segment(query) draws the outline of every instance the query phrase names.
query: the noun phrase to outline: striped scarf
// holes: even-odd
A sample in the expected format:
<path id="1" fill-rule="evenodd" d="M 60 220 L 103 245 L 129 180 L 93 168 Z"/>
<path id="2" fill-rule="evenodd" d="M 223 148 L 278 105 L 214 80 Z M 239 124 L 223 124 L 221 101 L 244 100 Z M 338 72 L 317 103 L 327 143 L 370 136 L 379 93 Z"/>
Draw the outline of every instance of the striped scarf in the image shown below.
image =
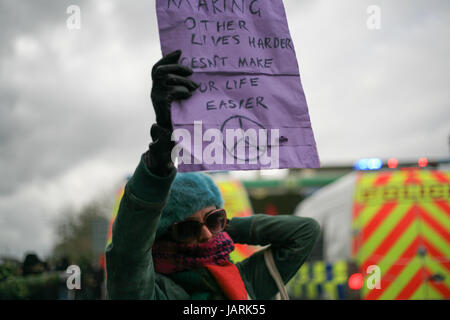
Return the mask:
<path id="1" fill-rule="evenodd" d="M 169 274 L 181 271 L 205 267 L 207 265 L 223 265 L 229 262 L 229 255 L 234 249 L 234 242 L 226 232 L 221 232 L 208 242 L 197 244 L 182 244 L 164 239 L 160 239 L 155 242 L 152 249 L 153 260 L 156 273 Z"/>

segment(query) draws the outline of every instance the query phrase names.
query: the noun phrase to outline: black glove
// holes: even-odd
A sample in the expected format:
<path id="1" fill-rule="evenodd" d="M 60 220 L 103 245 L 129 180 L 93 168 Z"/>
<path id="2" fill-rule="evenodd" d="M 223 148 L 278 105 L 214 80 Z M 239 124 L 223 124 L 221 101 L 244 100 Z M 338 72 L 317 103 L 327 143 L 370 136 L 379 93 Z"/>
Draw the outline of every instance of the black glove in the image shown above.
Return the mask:
<path id="1" fill-rule="evenodd" d="M 186 99 L 192 96 L 192 92 L 200 86 L 186 77 L 191 76 L 193 72 L 189 67 L 178 64 L 178 61 L 182 53 L 179 49 L 165 56 L 152 67 L 152 75 L 153 85 L 151 93 L 151 97 L 155 112 L 157 124 L 171 131 L 173 130 L 172 126 L 170 106 L 173 101 Z"/>
<path id="2" fill-rule="evenodd" d="M 174 146 L 175 146 L 175 142 L 171 140 L 171 131 L 162 127 L 157 124 L 153 124 L 150 131 L 153 142 L 149 146 L 149 150 L 144 154 L 144 158 L 147 165 L 150 171 L 156 175 L 161 176 L 168 176 L 173 169 L 175 167 L 171 158 L 171 152 Z"/>
<path id="3" fill-rule="evenodd" d="M 174 167 L 171 157 L 171 152 L 175 144 L 171 139 L 171 135 L 173 130 L 170 109 L 172 101 L 186 99 L 192 96 L 192 92 L 200 86 L 186 77 L 191 75 L 194 72 L 188 67 L 177 64 L 182 52 L 178 50 L 167 55 L 155 64 L 152 69 L 152 75 L 153 85 L 151 93 L 151 97 L 156 116 L 156 124 L 152 124 L 151 133 L 153 141 L 149 146 L 149 150 L 143 155 L 149 170 L 153 173 L 159 176 L 167 176 Z"/>

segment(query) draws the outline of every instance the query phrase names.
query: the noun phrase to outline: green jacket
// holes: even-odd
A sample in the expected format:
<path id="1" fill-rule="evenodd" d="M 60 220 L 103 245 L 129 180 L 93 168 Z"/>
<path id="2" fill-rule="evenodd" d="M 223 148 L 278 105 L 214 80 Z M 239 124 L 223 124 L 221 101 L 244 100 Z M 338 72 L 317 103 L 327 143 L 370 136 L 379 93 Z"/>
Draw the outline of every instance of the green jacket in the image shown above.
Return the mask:
<path id="1" fill-rule="evenodd" d="M 226 299 L 213 277 L 206 268 L 177 273 L 167 276 L 154 272 L 151 251 L 161 213 L 167 199 L 171 184 L 176 174 L 175 168 L 168 177 L 160 177 L 151 173 L 142 159 L 126 187 L 113 228 L 112 242 L 106 249 L 108 299 Z M 285 284 L 292 278 L 308 257 L 321 229 L 314 219 L 287 215 L 277 216 L 269 216 L 261 213 L 251 216 L 231 219 L 226 230 L 235 243 L 266 246 L 271 245 L 275 263 Z M 249 295 L 251 299 L 272 299 L 278 291 L 277 287 L 265 264 L 263 253 L 259 251 L 248 258 L 236 264 Z"/>

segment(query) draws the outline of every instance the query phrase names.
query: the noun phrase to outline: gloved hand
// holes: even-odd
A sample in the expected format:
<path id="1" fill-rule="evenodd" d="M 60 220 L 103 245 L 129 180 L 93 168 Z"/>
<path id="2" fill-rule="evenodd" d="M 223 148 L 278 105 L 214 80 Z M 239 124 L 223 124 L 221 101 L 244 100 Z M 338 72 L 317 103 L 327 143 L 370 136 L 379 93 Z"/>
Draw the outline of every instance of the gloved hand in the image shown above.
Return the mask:
<path id="1" fill-rule="evenodd" d="M 143 155 L 149 170 L 153 173 L 159 176 L 167 176 L 174 167 L 171 157 L 171 152 L 175 144 L 171 139 L 173 129 L 171 118 L 171 103 L 176 100 L 183 100 L 192 96 L 192 92 L 200 86 L 186 77 L 194 73 L 191 69 L 177 63 L 182 53 L 179 49 L 165 56 L 152 67 L 152 75 L 153 85 L 151 93 L 151 97 L 156 116 L 156 124 L 152 124 L 151 135 L 153 141 L 149 146 L 149 150 Z"/>
<path id="2" fill-rule="evenodd" d="M 155 112 L 157 124 L 172 131 L 171 111 L 170 109 L 172 101 L 186 99 L 192 96 L 192 92 L 200 86 L 186 77 L 191 76 L 193 72 L 189 67 L 179 64 L 178 61 L 181 56 L 182 52 L 178 50 L 165 56 L 152 67 L 152 75 L 153 85 L 151 93 L 151 97 Z"/>
<path id="3" fill-rule="evenodd" d="M 175 142 L 171 140 L 171 131 L 157 124 L 153 124 L 150 132 L 153 142 L 149 146 L 149 150 L 144 154 L 144 158 L 148 168 L 154 174 L 162 177 L 170 174 L 174 167 L 173 162 L 171 158 L 171 152 L 174 146 L 175 146 Z"/>

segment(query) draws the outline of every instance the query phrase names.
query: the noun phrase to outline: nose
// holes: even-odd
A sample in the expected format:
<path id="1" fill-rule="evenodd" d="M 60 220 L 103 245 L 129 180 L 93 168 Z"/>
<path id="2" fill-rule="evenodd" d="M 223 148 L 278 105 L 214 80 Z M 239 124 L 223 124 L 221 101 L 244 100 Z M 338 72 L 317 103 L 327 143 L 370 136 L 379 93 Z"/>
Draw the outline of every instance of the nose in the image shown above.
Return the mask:
<path id="1" fill-rule="evenodd" d="M 199 242 L 206 242 L 210 240 L 213 236 L 213 235 L 208 228 L 204 225 L 202 225 L 201 233 L 200 235 Z"/>

